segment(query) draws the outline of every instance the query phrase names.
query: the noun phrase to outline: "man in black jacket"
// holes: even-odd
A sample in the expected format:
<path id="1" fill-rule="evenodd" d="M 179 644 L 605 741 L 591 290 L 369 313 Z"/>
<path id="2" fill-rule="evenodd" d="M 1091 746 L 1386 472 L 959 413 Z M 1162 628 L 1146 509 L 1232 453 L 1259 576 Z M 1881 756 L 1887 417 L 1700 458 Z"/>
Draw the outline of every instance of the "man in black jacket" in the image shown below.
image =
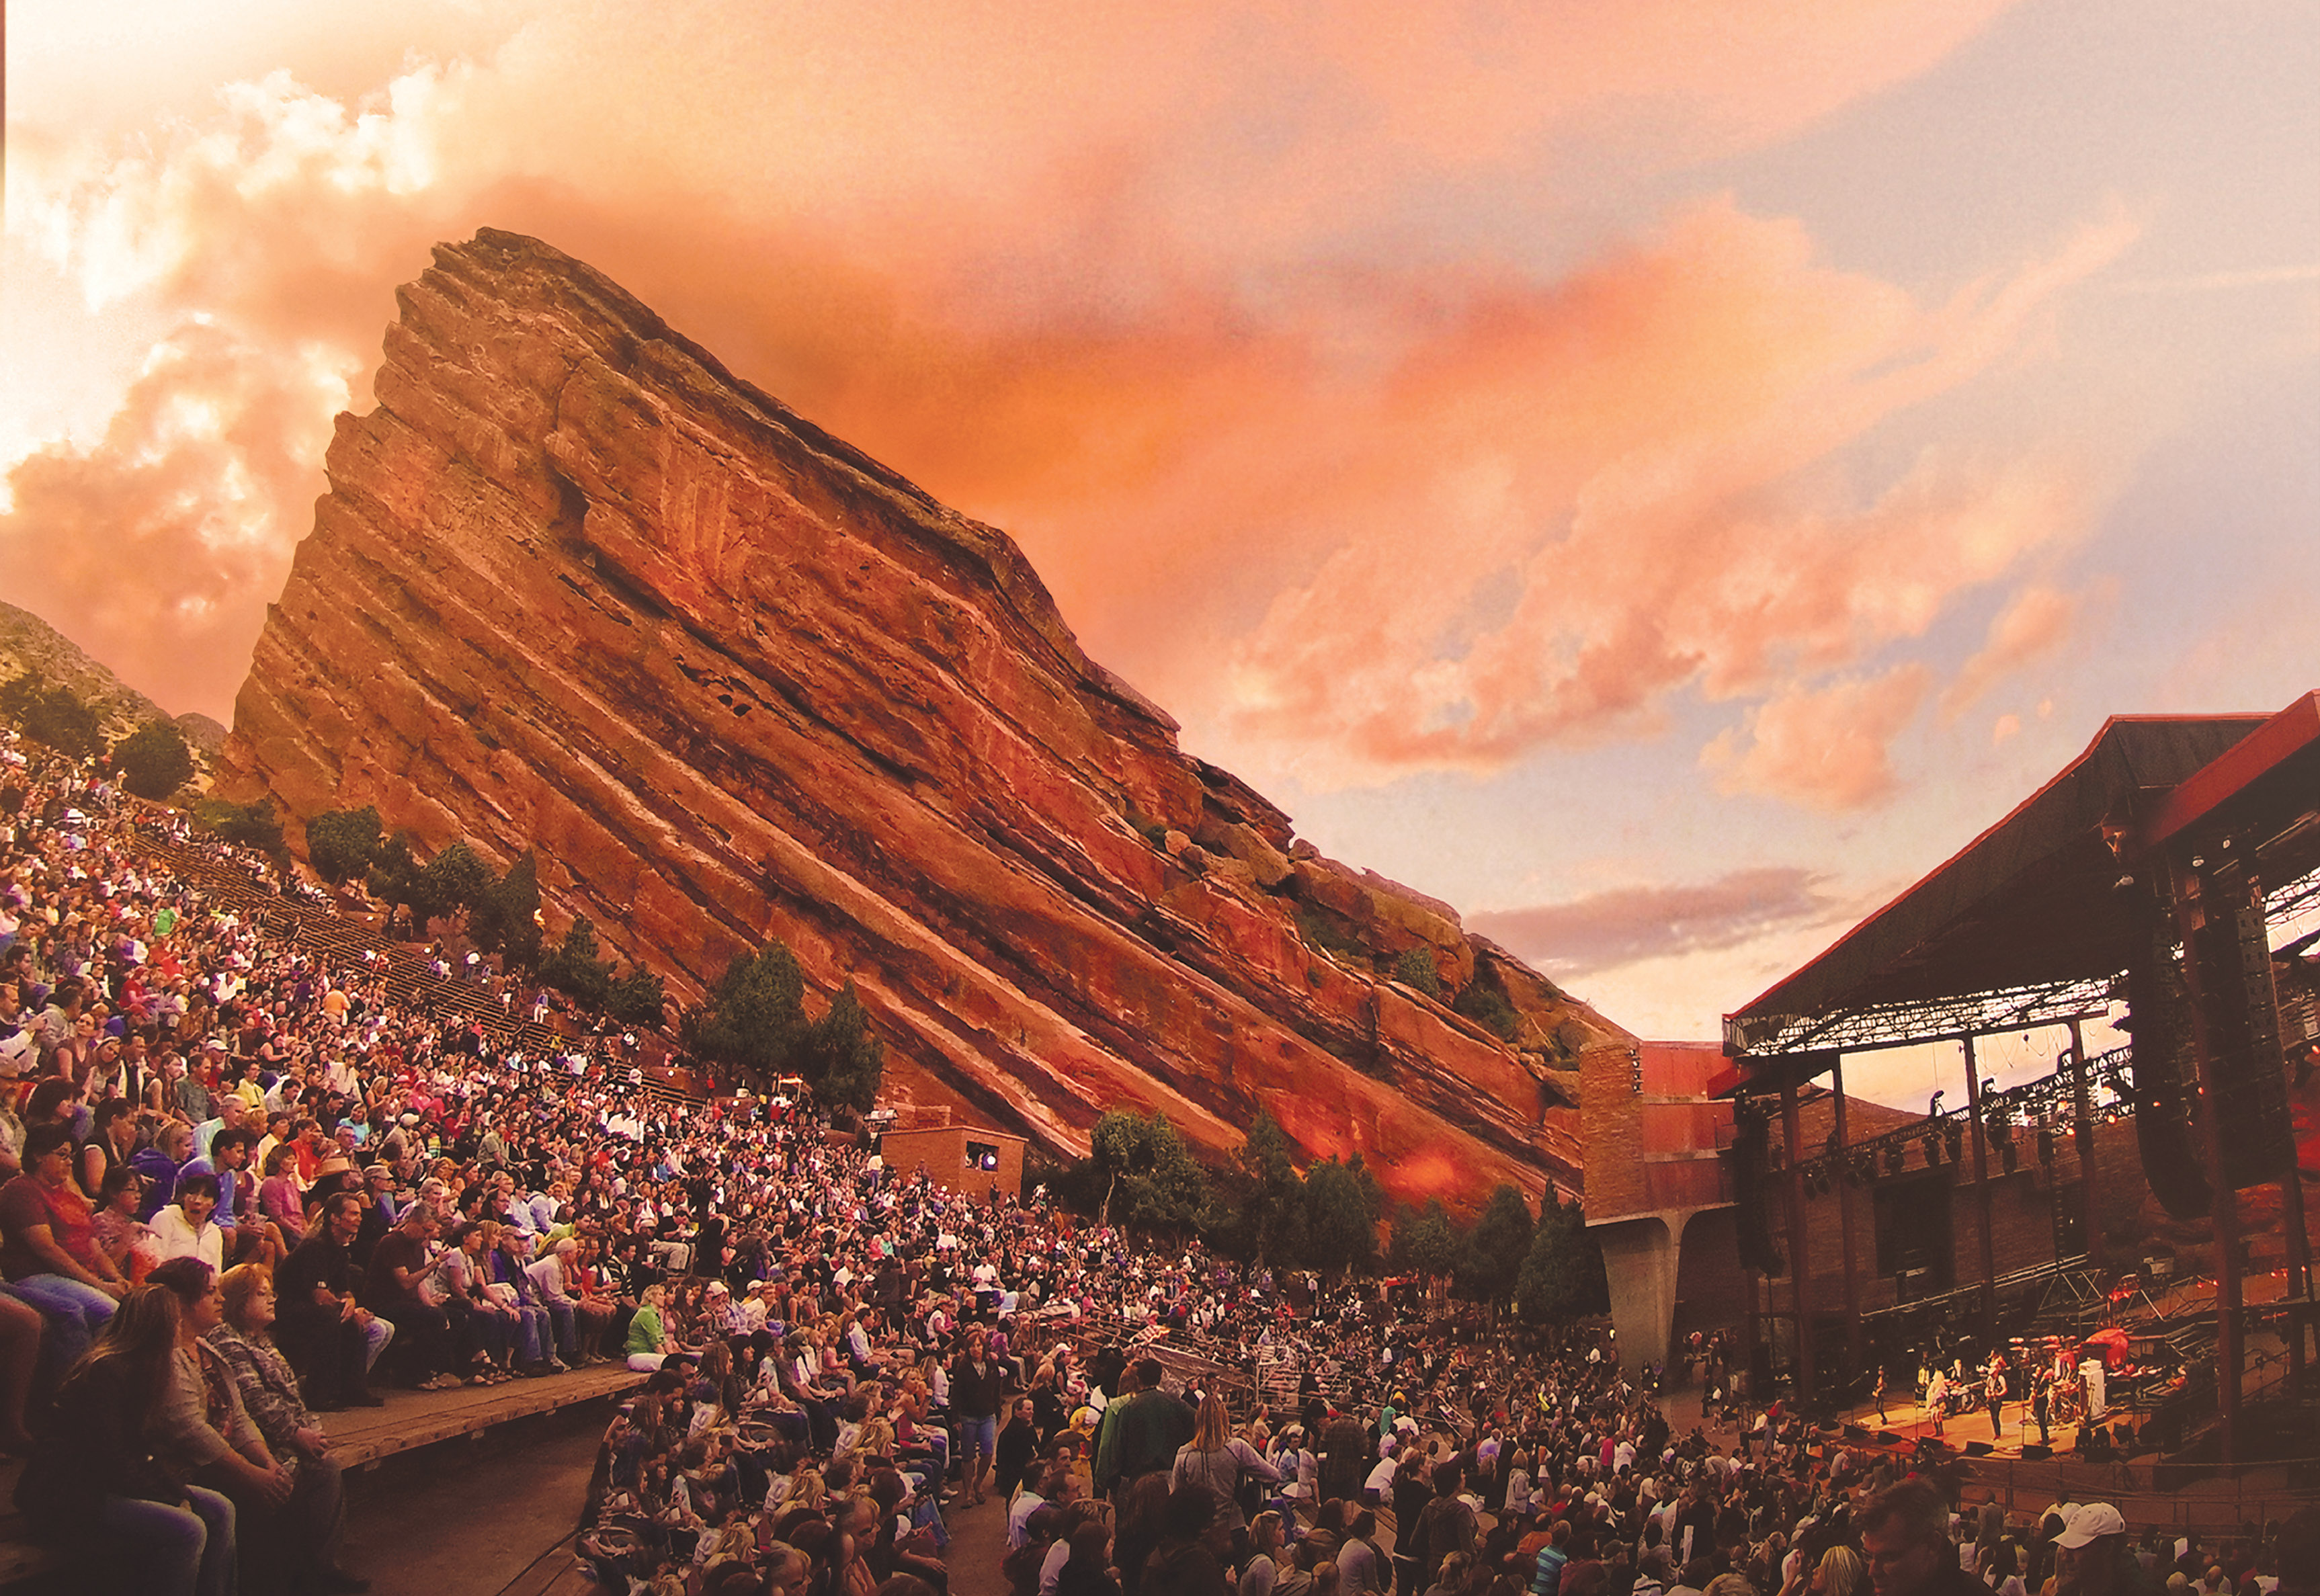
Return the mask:
<path id="1" fill-rule="evenodd" d="M 285 1259 L 277 1281 L 278 1338 L 295 1366 L 301 1366 L 310 1405 L 320 1411 L 347 1406 L 378 1406 L 382 1401 L 367 1390 L 367 1373 L 394 1334 L 394 1327 L 356 1304 L 354 1266 L 346 1247 L 360 1226 L 364 1204 L 354 1193 L 342 1192 L 328 1200 L 323 1222 Z"/>

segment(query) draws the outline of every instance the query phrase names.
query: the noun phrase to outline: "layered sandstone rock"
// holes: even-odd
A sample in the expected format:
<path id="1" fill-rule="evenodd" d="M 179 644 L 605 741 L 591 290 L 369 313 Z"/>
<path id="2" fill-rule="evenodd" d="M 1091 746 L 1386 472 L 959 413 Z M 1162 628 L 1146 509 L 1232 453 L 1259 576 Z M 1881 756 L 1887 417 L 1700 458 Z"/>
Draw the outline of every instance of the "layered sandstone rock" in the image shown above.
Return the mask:
<path id="1" fill-rule="evenodd" d="M 1180 752 L 1170 717 L 1083 653 L 1032 569 L 1003 534 L 965 518 L 738 378 L 598 273 L 537 241 L 487 230 L 403 289 L 369 415 L 340 417 L 323 497 L 239 698 L 223 784 L 240 798 L 269 792 L 293 819 L 369 803 L 428 849 L 461 837 L 503 863 L 532 846 L 553 922 L 585 913 L 612 948 L 660 968 L 679 995 L 696 996 L 738 952 L 779 937 L 826 992 L 851 975 L 889 1048 L 889 1078 L 906 1096 L 952 1093 L 1061 1153 L 1079 1152 L 1102 1109 L 1165 1110 L 1200 1143 L 1234 1147 L 1260 1105 L 1312 1156 L 1364 1152 L 1394 1195 L 1473 1203 L 1496 1182 L 1577 1183 L 1566 1066 L 1581 1046 L 1622 1035 L 1426 899 L 1319 857 L 1275 807 L 1230 775 Z M 1391 976 L 1418 948 L 1450 997 L 1479 980 L 1505 993 L 1519 1019 L 1512 1045 Z"/>

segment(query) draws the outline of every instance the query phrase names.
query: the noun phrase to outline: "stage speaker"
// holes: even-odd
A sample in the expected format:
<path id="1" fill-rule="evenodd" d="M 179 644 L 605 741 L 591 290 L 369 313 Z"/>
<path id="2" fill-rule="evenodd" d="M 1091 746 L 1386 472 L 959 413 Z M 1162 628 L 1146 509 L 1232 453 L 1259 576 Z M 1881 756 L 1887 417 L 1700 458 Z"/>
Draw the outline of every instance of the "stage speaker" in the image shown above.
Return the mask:
<path id="1" fill-rule="evenodd" d="M 2053 1455 L 2053 1448 L 2049 1446 L 2026 1443 L 2023 1446 L 2021 1455 L 2025 1461 L 2037 1461 L 2050 1459 Z"/>
<path id="2" fill-rule="evenodd" d="M 1990 1455 L 1994 1449 L 1992 1443 L 1975 1440 L 1965 1442 L 1964 1452 L 1969 1456 L 1978 1457 Z"/>
<path id="3" fill-rule="evenodd" d="M 2211 1111 L 2217 1118 L 2225 1177 L 2234 1189 L 2273 1183 L 2293 1167 L 2296 1154 L 2286 1084 L 2286 1065 L 2263 904 L 2240 871 L 2207 881 L 2201 895 L 2207 922 L 2197 938 L 2201 992 L 2215 1092 Z"/>
<path id="4" fill-rule="evenodd" d="M 1896 1432 L 1887 1429 L 1877 1432 L 1876 1439 L 1880 1445 L 1890 1446 L 1901 1444 L 1904 1438 Z"/>
<path id="5" fill-rule="evenodd" d="M 2169 1214 L 2177 1219 L 2205 1218 L 2212 1210 L 2212 1198 L 2190 1122 L 2189 1010 L 2174 962 L 2170 920 L 2158 894 L 2145 893 L 2139 905 L 2144 924 L 2128 975 L 2135 1129 L 2142 1165 L 2150 1189 Z"/>
<path id="6" fill-rule="evenodd" d="M 1844 1428 L 1844 1433 L 1846 1440 L 1855 1442 L 1866 1442 L 1870 1437 L 1870 1434 L 1862 1425 L 1847 1423 Z"/>

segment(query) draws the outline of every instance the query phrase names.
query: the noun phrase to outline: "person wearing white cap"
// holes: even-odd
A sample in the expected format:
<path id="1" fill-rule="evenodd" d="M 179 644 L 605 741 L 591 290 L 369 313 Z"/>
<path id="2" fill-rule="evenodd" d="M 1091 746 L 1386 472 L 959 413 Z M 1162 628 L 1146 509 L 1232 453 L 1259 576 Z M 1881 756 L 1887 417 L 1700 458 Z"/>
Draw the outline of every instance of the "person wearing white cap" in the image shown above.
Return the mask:
<path id="1" fill-rule="evenodd" d="M 2126 1553 L 2127 1528 L 2116 1507 L 2097 1501 L 2079 1506 L 2054 1543 L 2058 1550 L 2056 1596 L 2160 1596 L 2161 1586 Z"/>

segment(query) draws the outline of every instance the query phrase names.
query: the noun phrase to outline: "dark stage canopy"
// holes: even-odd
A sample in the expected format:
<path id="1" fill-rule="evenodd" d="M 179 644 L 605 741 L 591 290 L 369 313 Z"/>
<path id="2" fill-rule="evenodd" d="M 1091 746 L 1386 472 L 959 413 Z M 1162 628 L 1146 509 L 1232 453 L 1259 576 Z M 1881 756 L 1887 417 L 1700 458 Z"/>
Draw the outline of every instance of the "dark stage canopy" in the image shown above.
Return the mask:
<path id="1" fill-rule="evenodd" d="M 2127 875 L 2159 866 L 2153 849 L 2236 848 L 2279 909 L 2307 895 L 2320 859 L 2320 693 L 2275 715 L 2122 716 L 2107 721 L 2086 751 L 2004 819 L 1817 957 L 1725 1021 L 1726 1050 L 1751 1081 L 1811 1076 L 1827 1069 L 1830 1051 L 1893 1046 L 2016 1029 L 2102 1011 L 2128 962 L 2138 924 Z"/>

